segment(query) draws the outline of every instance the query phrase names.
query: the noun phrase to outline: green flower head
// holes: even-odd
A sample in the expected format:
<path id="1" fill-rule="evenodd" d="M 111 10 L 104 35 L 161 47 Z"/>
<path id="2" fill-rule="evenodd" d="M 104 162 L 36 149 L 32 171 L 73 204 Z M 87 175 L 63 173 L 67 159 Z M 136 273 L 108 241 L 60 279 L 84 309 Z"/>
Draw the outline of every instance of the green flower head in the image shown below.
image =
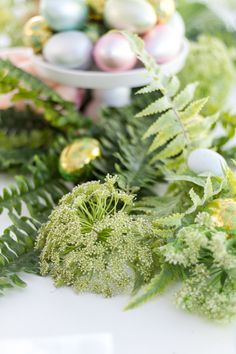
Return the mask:
<path id="1" fill-rule="evenodd" d="M 116 188 L 116 177 L 107 177 L 104 184 L 97 182 L 90 182 L 77 187 L 62 199 L 51 215 L 47 224 L 41 228 L 36 246 L 41 250 L 41 274 L 51 274 L 57 286 L 71 285 L 79 292 L 89 292 L 101 294 L 107 297 L 127 291 L 134 285 L 137 276 L 145 282 L 150 279 L 153 269 L 153 257 L 149 242 L 153 234 L 151 223 L 144 218 L 131 216 L 129 212 L 133 205 L 134 197 Z"/>

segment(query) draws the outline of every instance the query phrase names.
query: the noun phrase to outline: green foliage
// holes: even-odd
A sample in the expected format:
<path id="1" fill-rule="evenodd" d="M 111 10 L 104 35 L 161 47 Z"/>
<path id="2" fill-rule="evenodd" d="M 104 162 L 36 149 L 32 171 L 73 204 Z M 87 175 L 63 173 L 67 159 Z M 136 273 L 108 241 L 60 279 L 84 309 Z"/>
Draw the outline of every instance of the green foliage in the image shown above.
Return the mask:
<path id="1" fill-rule="evenodd" d="M 167 77 L 162 74 L 159 67 L 151 56 L 145 51 L 143 42 L 138 36 L 123 32 L 130 42 L 135 53 L 145 66 L 151 79 L 151 84 L 139 91 L 139 94 L 146 94 L 152 92 L 158 92 L 157 99 L 139 113 L 136 117 L 148 120 L 148 116 L 155 116 L 156 120 L 150 126 L 144 135 L 144 139 L 155 136 L 149 149 L 149 153 L 155 153 L 152 162 L 160 161 L 168 168 L 172 170 L 177 170 L 185 165 L 185 160 L 188 152 L 197 147 L 210 147 L 212 139 L 209 134 L 213 126 L 217 120 L 218 116 L 213 116 L 205 118 L 200 115 L 201 110 L 206 105 L 207 99 L 194 100 L 197 84 L 189 84 L 181 91 L 179 91 L 180 83 L 177 77 Z"/>
<path id="2" fill-rule="evenodd" d="M 151 300 L 155 297 L 162 294 L 170 284 L 171 284 L 175 281 L 177 277 L 177 273 L 174 267 L 169 266 L 165 266 L 159 274 L 157 274 L 145 288 L 143 292 L 143 294 L 133 298 L 130 302 L 126 307 L 125 309 L 128 310 L 133 309 Z"/>
<path id="3" fill-rule="evenodd" d="M 216 13 L 212 11 L 210 7 L 209 7 L 201 1 L 177 0 L 177 8 L 184 20 L 186 27 L 186 34 L 188 38 L 192 40 L 196 40 L 200 35 L 204 34 L 216 37 L 222 40 L 227 46 L 231 47 L 235 47 L 236 41 L 235 36 L 235 32 L 231 29 L 230 31 L 230 26 L 226 26 L 222 19 L 216 15 Z"/>
<path id="4" fill-rule="evenodd" d="M 153 225 L 155 233 L 166 242 L 155 250 L 163 261 L 163 270 L 153 278 L 148 286 L 132 299 L 127 309 L 136 307 L 150 300 L 157 295 L 161 294 L 171 283 L 177 279 L 182 280 L 183 286 L 181 290 L 177 292 L 176 297 L 177 304 L 186 310 L 200 314 L 214 320 L 224 321 L 229 319 L 236 314 L 236 299 L 235 295 L 236 283 L 235 279 L 236 263 L 236 236 L 235 229 L 229 229 L 227 216 L 225 216 L 225 224 L 218 224 L 217 216 L 211 213 L 210 206 L 214 200 L 219 209 L 222 202 L 234 203 L 236 192 L 236 177 L 230 169 L 226 168 L 224 177 L 197 177 L 189 175 L 179 176 L 171 175 L 168 180 L 174 182 L 174 186 L 166 196 L 162 198 L 163 204 L 156 198 L 151 201 L 147 198 L 143 201 L 143 205 L 149 205 L 149 213 L 153 215 Z M 172 193 L 176 189 L 182 192 L 182 201 L 187 207 L 185 211 L 179 214 L 171 213 L 167 207 L 171 202 Z M 231 218 L 235 217 L 231 205 Z M 188 199 L 183 190 L 189 191 Z M 161 210 L 161 217 L 157 217 L 159 209 Z M 176 201 L 181 205 L 181 199 Z"/>
<path id="5" fill-rule="evenodd" d="M 153 235 L 151 222 L 144 218 L 136 218 L 128 214 L 132 208 L 134 196 L 119 190 L 116 186 L 116 178 L 107 176 L 104 185 L 97 181 L 80 185 L 62 199 L 49 218 L 48 223 L 41 228 L 36 247 L 41 250 L 40 262 L 42 274 L 51 274 L 57 286 L 71 285 L 79 292 L 90 292 L 100 294 L 107 297 L 130 290 L 132 286 L 137 287 L 137 282 L 141 285 L 150 279 L 153 272 L 154 262 L 151 249 L 148 245 Z"/>
<path id="6" fill-rule="evenodd" d="M 227 160 L 228 164 L 232 166 L 232 159 L 235 160 L 236 156 L 236 148 L 234 142 L 234 138 L 236 134 L 236 114 L 235 114 L 228 112 L 223 112 L 221 115 L 221 124 L 223 128 L 223 131 L 221 135 L 214 140 L 214 145 L 219 153 Z"/>
<path id="7" fill-rule="evenodd" d="M 144 140 L 142 138 L 145 132 L 146 128 L 142 121 L 135 118 L 135 113 L 153 100 L 152 94 L 142 96 L 134 96 L 132 100 L 132 105 L 122 108 L 117 109 L 113 108 L 106 108 L 101 113 L 101 118 L 93 134 L 100 142 L 102 147 L 102 157 L 93 163 L 94 169 L 93 173 L 96 178 L 102 179 L 107 173 L 119 175 L 118 181 L 119 187 L 125 190 L 141 194 L 146 193 L 150 193 L 150 190 L 160 177 L 160 173 L 156 164 L 151 164 L 152 155 L 147 154 L 150 144 L 150 139 Z"/>
<path id="8" fill-rule="evenodd" d="M 0 215 L 3 211 L 7 210 L 12 221 L 13 225 L 6 229 L 0 239 L 0 252 L 1 256 L 0 263 L 0 289 L 2 292 L 6 289 L 13 286 L 26 285 L 21 280 L 17 274 L 22 271 L 30 272 L 38 274 L 38 251 L 34 250 L 36 236 L 41 225 L 47 221 L 49 215 L 54 207 L 65 193 L 67 193 L 69 189 L 58 173 L 58 152 L 69 142 L 64 139 L 59 139 L 45 156 L 40 159 L 36 156 L 31 164 L 28 165 L 28 172 L 31 173 L 27 176 L 15 176 L 15 184 L 4 189 L 0 198 Z M 29 217 L 22 216 L 23 211 L 26 207 Z"/>
<path id="9" fill-rule="evenodd" d="M 7 289 L 15 287 L 25 287 L 26 285 L 17 274 L 23 272 L 37 274 L 39 273 L 38 260 L 38 252 L 34 250 L 34 246 L 39 227 L 39 223 L 32 219 L 24 217 L 20 217 L 10 213 L 10 217 L 14 224 L 5 230 L 3 234 L 0 237 L 0 294 L 3 294 Z"/>
<path id="10" fill-rule="evenodd" d="M 58 128 L 62 130 L 75 129 L 82 125 L 82 121 L 76 107 L 73 103 L 65 101 L 63 98 L 41 81 L 30 74 L 16 67 L 7 60 L 0 60 L 0 93 L 5 94 L 10 92 L 14 92 L 12 100 L 13 102 L 26 101 L 32 102 L 35 107 L 43 110 L 43 117 L 49 122 L 51 126 Z"/>
<path id="11" fill-rule="evenodd" d="M 35 155 L 40 155 L 45 153 L 55 141 L 62 133 L 49 126 L 42 118 L 40 115 L 36 114 L 29 108 L 24 111 L 18 111 L 13 108 L 0 111 L 0 170 L 5 171 L 14 168 L 18 170 L 16 171 L 22 170 L 32 161 Z"/>
<path id="12" fill-rule="evenodd" d="M 236 284 L 235 278 L 236 264 L 235 240 L 227 240 L 227 234 L 215 227 L 210 215 L 206 213 L 199 214 L 194 224 L 183 228 L 177 233 L 176 240 L 161 248 L 167 264 L 180 265 L 185 276 L 183 279 L 183 287 L 176 295 L 177 303 L 186 310 L 193 312 L 198 313 L 211 319 L 220 321 L 232 319 L 236 312 L 236 298 L 235 294 Z"/>
<path id="13" fill-rule="evenodd" d="M 196 98 L 199 99 L 202 97 L 209 97 L 209 100 L 205 107 L 204 112 L 207 114 L 213 114 L 224 109 L 225 104 L 235 79 L 235 69 L 228 49 L 222 41 L 214 37 L 206 36 L 201 36 L 197 42 L 192 42 L 190 45 L 190 52 L 185 66 L 179 76 L 183 87 L 192 82 L 197 80 L 199 84 L 196 90 Z"/>

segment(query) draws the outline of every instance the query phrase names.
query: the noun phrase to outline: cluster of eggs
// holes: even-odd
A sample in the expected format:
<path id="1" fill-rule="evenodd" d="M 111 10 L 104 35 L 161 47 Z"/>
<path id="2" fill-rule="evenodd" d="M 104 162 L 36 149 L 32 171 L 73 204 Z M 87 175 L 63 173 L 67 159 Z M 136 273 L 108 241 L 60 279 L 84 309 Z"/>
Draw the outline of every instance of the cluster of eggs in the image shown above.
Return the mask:
<path id="1" fill-rule="evenodd" d="M 144 40 L 147 51 L 156 58 L 157 63 L 162 64 L 174 59 L 180 52 L 185 30 L 182 18 L 175 10 L 175 0 L 56 0 L 40 0 L 40 16 L 35 16 L 26 23 L 24 30 L 25 43 L 32 47 L 36 53 L 42 52 L 46 62 L 68 69 L 88 70 L 94 66 L 103 71 L 112 72 L 119 72 L 133 69 L 137 64 L 137 60 L 127 40 L 120 32 L 110 31 L 111 29 L 131 31 L 141 36 Z"/>

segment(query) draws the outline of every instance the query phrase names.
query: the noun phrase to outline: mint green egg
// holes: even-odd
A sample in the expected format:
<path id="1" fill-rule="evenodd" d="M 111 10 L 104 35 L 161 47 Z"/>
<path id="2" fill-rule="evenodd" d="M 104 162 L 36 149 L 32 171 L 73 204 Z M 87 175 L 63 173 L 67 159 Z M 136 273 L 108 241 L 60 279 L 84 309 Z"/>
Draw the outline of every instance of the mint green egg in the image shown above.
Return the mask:
<path id="1" fill-rule="evenodd" d="M 84 0 L 41 0 L 40 6 L 40 10 L 41 14 L 44 18 L 49 27 L 58 32 L 81 29 L 85 24 L 88 18 L 88 8 Z"/>

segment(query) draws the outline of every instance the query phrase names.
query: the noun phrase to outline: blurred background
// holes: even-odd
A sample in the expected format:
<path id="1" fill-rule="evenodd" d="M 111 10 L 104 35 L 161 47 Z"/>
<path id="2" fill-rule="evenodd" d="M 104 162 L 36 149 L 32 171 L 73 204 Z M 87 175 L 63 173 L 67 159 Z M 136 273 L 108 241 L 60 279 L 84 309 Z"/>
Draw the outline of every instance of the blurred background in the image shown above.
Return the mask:
<path id="1" fill-rule="evenodd" d="M 214 35 L 223 39 L 226 44 L 234 46 L 236 42 L 236 0 L 177 0 L 176 2 L 178 10 L 184 18 L 187 28 L 187 34 L 190 39 L 195 39 L 202 33 Z M 0 48 L 12 46 L 19 46 L 23 45 L 22 40 L 22 32 L 23 26 L 27 19 L 38 13 L 38 0 L 0 0 Z"/>

